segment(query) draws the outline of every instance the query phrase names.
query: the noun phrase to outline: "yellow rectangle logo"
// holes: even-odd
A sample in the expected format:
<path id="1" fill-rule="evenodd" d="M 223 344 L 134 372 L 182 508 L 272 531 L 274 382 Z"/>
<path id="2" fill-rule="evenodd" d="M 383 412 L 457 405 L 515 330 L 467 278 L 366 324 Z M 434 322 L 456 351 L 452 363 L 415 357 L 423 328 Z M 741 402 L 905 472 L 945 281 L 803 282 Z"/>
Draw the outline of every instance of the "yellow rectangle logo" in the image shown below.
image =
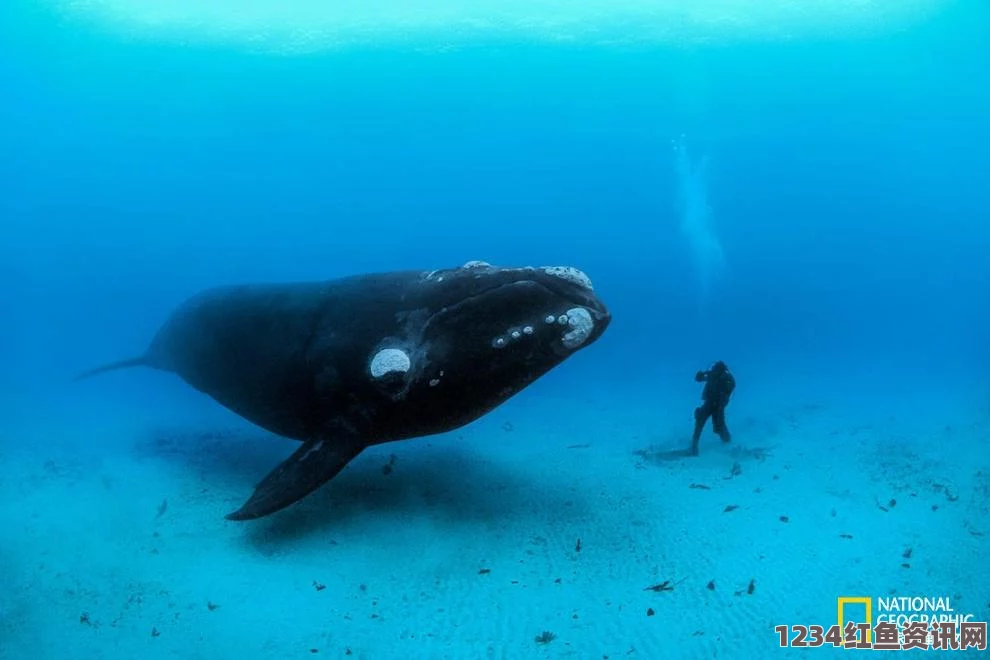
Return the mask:
<path id="1" fill-rule="evenodd" d="M 846 622 L 844 616 L 844 607 L 847 605 L 863 605 L 865 608 L 865 613 L 866 621 L 862 623 L 869 623 L 871 628 L 866 630 L 866 642 L 872 642 L 872 627 L 873 623 L 872 610 L 872 599 L 869 597 L 838 597 L 838 610 L 837 617 L 840 630 L 844 630 Z"/>

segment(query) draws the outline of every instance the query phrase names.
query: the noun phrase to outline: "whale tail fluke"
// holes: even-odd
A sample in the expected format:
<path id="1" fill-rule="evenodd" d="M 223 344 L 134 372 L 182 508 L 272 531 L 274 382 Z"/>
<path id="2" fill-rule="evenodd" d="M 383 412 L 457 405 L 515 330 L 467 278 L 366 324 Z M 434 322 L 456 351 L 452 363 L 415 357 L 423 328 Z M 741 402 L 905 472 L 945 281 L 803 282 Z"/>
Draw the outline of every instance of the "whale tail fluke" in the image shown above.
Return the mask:
<path id="1" fill-rule="evenodd" d="M 146 355 L 117 361 L 94 368 L 81 373 L 73 378 L 73 383 L 102 373 L 114 370 L 148 365 Z"/>

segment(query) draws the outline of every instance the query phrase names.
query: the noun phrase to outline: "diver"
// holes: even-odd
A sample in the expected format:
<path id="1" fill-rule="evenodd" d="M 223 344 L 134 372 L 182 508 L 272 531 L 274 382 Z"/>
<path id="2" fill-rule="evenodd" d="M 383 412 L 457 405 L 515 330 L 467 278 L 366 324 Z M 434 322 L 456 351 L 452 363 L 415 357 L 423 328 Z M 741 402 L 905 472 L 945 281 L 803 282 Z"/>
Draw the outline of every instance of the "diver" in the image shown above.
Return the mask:
<path id="1" fill-rule="evenodd" d="M 705 383 L 702 395 L 703 404 L 694 410 L 695 424 L 690 454 L 698 455 L 700 437 L 706 421 L 711 417 L 713 429 L 725 444 L 731 441 L 731 435 L 725 423 L 725 409 L 734 390 L 736 385 L 735 379 L 724 362 L 716 361 L 709 371 L 698 371 L 695 376 L 695 381 Z"/>

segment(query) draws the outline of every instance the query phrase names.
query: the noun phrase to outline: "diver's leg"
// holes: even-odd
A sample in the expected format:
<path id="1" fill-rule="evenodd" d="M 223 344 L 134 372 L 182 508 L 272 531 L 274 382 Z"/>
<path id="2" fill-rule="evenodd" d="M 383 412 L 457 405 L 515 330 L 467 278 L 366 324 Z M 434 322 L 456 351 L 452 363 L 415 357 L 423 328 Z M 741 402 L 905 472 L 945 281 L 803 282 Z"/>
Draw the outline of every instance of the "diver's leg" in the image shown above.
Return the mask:
<path id="1" fill-rule="evenodd" d="M 706 403 L 694 410 L 695 425 L 692 437 L 692 444 L 691 453 L 696 456 L 699 451 L 699 445 L 701 433 L 708 418 L 711 414 L 710 407 Z"/>
<path id="2" fill-rule="evenodd" d="M 731 435 L 726 425 L 725 416 L 725 406 L 718 406 L 713 412 L 712 416 L 713 428 L 725 444 L 731 441 Z"/>

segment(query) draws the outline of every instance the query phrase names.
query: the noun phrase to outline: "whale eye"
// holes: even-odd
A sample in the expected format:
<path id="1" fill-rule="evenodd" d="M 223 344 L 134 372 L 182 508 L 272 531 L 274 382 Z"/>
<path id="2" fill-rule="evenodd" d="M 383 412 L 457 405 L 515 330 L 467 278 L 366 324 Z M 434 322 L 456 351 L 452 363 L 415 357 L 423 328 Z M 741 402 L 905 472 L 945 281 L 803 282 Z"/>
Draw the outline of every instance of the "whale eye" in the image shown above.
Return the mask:
<path id="1" fill-rule="evenodd" d="M 411 366 L 411 362 L 407 354 L 401 350 L 393 348 L 387 348 L 379 351 L 371 360 L 370 369 L 371 375 L 375 378 L 381 378 L 387 374 L 396 372 L 403 373 L 408 372 Z"/>

